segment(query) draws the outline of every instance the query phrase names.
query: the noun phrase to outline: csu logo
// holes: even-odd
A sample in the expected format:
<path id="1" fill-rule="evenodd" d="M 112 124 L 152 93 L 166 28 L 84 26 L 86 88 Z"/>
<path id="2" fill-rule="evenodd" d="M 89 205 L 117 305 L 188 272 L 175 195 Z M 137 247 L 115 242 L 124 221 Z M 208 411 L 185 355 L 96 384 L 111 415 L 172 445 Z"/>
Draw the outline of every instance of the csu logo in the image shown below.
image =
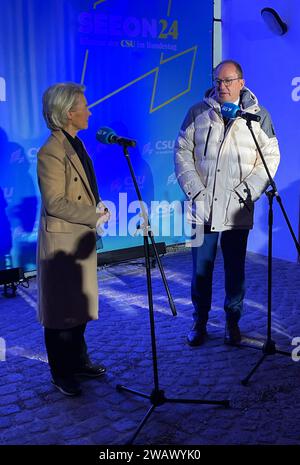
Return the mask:
<path id="1" fill-rule="evenodd" d="M 156 150 L 159 151 L 173 151 L 175 144 L 175 140 L 158 140 L 155 145 Z"/>
<path id="2" fill-rule="evenodd" d="M 142 153 L 144 155 L 151 155 L 155 150 L 155 153 L 160 154 L 165 154 L 173 152 L 175 145 L 175 140 L 158 140 L 156 141 L 150 142 L 144 145 Z"/>
<path id="3" fill-rule="evenodd" d="M 0 77 L 0 101 L 6 101 L 6 83 L 4 78 L 2 77 Z"/>

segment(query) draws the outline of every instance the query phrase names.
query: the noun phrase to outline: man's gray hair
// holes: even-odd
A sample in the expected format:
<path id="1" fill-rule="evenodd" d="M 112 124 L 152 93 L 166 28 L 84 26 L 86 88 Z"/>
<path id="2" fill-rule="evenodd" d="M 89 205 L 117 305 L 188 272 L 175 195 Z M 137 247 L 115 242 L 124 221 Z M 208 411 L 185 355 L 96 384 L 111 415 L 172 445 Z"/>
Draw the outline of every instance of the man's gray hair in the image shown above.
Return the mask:
<path id="1" fill-rule="evenodd" d="M 71 82 L 67 82 L 63 83 L 58 83 L 51 86 L 43 93 L 43 115 L 49 129 L 54 130 L 58 130 L 64 128 L 68 123 L 67 113 L 75 107 L 79 96 L 84 94 L 85 88 L 84 86 Z"/>

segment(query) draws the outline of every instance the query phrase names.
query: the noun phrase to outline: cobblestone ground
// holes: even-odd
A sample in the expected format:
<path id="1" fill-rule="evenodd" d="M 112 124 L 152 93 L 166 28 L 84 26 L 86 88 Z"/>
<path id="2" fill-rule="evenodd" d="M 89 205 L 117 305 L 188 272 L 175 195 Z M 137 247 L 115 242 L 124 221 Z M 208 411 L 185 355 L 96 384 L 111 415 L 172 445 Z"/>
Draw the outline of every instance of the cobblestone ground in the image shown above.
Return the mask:
<path id="1" fill-rule="evenodd" d="M 265 257 L 249 253 L 247 259 L 247 291 L 244 314 L 241 324 L 244 344 L 253 346 L 237 348 L 224 345 L 223 278 L 222 256 L 218 253 L 214 277 L 213 305 L 208 326 L 209 340 L 204 346 L 192 348 L 186 344 L 186 335 L 191 325 L 192 308 L 190 298 L 191 257 L 189 250 L 166 254 L 162 261 L 178 315 L 172 316 L 158 268 L 152 269 L 155 324 L 157 346 L 159 386 L 168 398 L 215 400 L 230 400 L 230 408 L 212 405 L 194 405 L 167 402 L 156 408 L 137 437 L 135 443 L 144 445 L 279 444 L 300 444 L 300 365 L 289 356 L 278 354 L 267 356 L 246 386 L 241 385 L 241 379 L 245 377 L 262 355 L 261 344 L 265 341 L 267 320 L 267 262 Z M 151 405 L 149 400 L 124 391 L 118 392 L 115 387 L 119 383 L 147 394 L 153 391 L 153 378 L 150 331 L 145 269 L 141 261 L 112 266 L 99 270 L 101 319 L 89 324 L 86 335 L 91 358 L 107 365 L 107 375 L 97 380 L 87 380 L 82 383 L 83 395 L 77 398 L 66 398 L 51 385 L 43 339 L 43 332 L 35 318 L 36 296 L 36 281 L 32 278 L 28 289 L 20 287 L 15 298 L 8 299 L 0 297 L 1 326 L 0 331 L 0 445 L 35 445 L 48 444 L 71 445 L 121 445 L 126 443 Z M 300 337 L 299 305 L 300 301 L 300 266 L 294 263 L 273 259 L 273 280 L 272 336 L 277 348 L 289 352 L 297 348 L 291 345 L 293 337 Z"/>

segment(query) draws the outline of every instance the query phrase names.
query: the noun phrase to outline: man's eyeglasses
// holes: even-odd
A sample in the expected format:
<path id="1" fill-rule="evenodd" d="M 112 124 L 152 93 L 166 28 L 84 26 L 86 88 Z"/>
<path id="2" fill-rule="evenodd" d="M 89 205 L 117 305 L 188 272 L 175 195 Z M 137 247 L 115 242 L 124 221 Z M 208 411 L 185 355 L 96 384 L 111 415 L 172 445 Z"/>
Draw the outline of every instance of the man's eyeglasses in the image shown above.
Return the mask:
<path id="1" fill-rule="evenodd" d="M 219 87 L 223 82 L 226 87 L 230 87 L 231 86 L 233 81 L 243 79 L 239 77 L 238 78 L 222 79 L 217 79 L 217 78 L 213 80 L 215 87 Z"/>

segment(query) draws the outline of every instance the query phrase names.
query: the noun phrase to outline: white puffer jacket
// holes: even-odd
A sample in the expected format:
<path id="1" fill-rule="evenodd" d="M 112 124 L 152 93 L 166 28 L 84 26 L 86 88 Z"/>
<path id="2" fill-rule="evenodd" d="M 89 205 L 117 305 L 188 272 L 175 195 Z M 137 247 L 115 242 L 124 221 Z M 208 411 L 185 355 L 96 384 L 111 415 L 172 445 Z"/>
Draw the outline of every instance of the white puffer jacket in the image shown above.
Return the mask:
<path id="1" fill-rule="evenodd" d="M 267 175 L 254 141 L 244 119 L 239 117 L 228 122 L 226 129 L 221 113 L 220 105 L 215 99 L 214 89 L 207 91 L 205 99 L 190 109 L 183 123 L 175 145 L 175 169 L 178 181 L 188 198 L 197 202 L 198 222 L 211 225 L 212 231 L 222 231 L 232 229 L 251 229 L 253 224 L 254 203 L 266 189 L 269 183 Z M 252 122 L 253 130 L 272 177 L 275 175 L 280 159 L 280 154 L 278 144 L 268 112 L 258 104 L 257 98 L 250 90 L 244 87 L 240 97 L 240 106 L 242 110 L 252 113 L 256 113 L 261 116 L 260 122 Z"/>

